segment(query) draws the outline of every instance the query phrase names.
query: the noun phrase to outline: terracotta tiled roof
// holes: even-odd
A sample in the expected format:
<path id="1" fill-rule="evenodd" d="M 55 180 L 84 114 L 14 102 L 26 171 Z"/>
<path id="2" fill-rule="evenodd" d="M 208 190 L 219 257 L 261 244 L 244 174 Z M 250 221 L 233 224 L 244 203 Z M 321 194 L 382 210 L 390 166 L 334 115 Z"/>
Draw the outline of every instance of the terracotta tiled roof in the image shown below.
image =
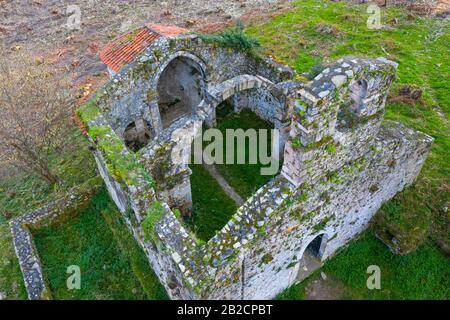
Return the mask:
<path id="1" fill-rule="evenodd" d="M 151 23 L 146 23 L 145 26 L 149 29 L 163 36 L 170 37 L 174 37 L 182 33 L 185 33 L 189 31 L 189 30 L 182 28 L 174 26 L 164 26 Z"/>
<path id="2" fill-rule="evenodd" d="M 173 26 L 163 26 L 147 23 L 142 27 L 122 35 L 110 42 L 100 53 L 100 59 L 111 69 L 117 73 L 123 66 L 131 62 L 153 42 L 162 36 L 169 37 L 174 37 L 181 33 L 187 32 L 189 30 Z"/>

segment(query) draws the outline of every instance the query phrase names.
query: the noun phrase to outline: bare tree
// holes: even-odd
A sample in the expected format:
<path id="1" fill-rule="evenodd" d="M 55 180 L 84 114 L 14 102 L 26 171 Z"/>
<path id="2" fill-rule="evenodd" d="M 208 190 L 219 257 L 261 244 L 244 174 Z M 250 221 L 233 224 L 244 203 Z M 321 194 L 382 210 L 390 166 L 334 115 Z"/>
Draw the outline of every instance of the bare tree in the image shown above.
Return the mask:
<path id="1" fill-rule="evenodd" d="M 71 102 L 68 81 L 64 79 L 58 79 L 54 70 L 51 66 L 33 58 L 28 51 L 22 50 L 9 56 L 1 55 L 0 60 L 0 150 L 4 159 L 19 170 L 34 174 L 51 184 L 55 184 L 60 180 L 49 166 L 50 158 L 62 150 L 64 143 L 64 139 L 70 125 L 70 108 Z"/>

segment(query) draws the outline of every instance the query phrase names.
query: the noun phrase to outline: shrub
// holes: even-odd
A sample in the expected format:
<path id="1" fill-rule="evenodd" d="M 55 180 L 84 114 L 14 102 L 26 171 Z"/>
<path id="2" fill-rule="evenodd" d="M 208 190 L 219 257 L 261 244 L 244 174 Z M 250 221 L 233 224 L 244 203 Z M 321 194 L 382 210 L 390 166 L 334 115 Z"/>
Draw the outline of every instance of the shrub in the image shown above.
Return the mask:
<path id="1" fill-rule="evenodd" d="M 243 31 L 243 27 L 238 25 L 233 28 L 228 29 L 217 34 L 210 35 L 199 33 L 197 34 L 200 39 L 208 43 L 212 43 L 217 45 L 220 47 L 231 48 L 243 51 L 249 51 L 255 48 L 259 48 L 261 46 L 259 41 L 257 39 L 247 36 Z"/>

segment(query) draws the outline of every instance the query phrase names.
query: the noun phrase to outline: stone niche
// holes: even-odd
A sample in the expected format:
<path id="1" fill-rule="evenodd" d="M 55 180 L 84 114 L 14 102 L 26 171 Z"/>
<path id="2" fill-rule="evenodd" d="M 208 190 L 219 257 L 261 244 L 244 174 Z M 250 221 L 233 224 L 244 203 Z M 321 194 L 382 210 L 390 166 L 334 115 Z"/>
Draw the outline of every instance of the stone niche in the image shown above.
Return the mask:
<path id="1" fill-rule="evenodd" d="M 348 57 L 339 60 L 324 70 L 313 80 L 306 83 L 296 80 L 296 72 L 271 60 L 203 41 L 195 35 L 180 35 L 172 38 L 161 37 L 150 45 L 141 56 L 120 71 L 90 102 L 78 109 L 78 113 L 85 126 L 101 174 L 131 231 L 148 256 L 149 262 L 172 299 L 268 299 L 305 277 L 304 266 L 314 269 L 367 227 L 380 205 L 415 180 L 431 147 L 432 138 L 393 122 L 383 120 L 386 97 L 398 65 L 383 58 L 367 59 Z M 281 173 L 261 188 L 237 210 L 230 221 L 209 242 L 201 243 L 184 228 L 183 224 L 171 208 L 181 208 L 184 214 L 189 214 L 192 204 L 189 176 L 191 172 L 184 160 L 190 156 L 192 140 L 202 125 L 215 126 L 216 106 L 226 100 L 232 103 L 235 112 L 247 107 L 280 130 L 281 156 L 284 160 Z M 153 222 L 151 230 L 144 230 L 142 222 L 150 214 Z"/>

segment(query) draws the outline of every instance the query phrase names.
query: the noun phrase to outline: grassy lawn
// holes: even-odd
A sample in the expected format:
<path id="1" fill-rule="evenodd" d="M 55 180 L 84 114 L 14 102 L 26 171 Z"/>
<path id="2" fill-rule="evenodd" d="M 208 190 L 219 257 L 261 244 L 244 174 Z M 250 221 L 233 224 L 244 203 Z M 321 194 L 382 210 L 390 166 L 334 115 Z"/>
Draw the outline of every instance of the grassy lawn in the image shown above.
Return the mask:
<path id="1" fill-rule="evenodd" d="M 392 255 L 381 242 L 374 236 L 373 232 L 369 230 L 362 235 L 359 239 L 351 241 L 349 245 L 324 265 L 321 270 L 344 284 L 345 288 L 343 299 L 450 299 L 450 262 L 444 255 L 432 242 L 428 241 L 415 251 L 405 256 Z M 310 282 L 319 277 L 319 270 L 303 282 L 286 290 L 276 298 L 281 299 L 302 299 L 306 297 L 305 289 Z M 369 265 L 376 265 L 380 267 L 381 273 L 381 290 L 369 290 L 366 286 L 366 282 L 369 275 L 366 271 Z"/>
<path id="2" fill-rule="evenodd" d="M 145 257 L 138 247 L 131 245 L 124 230 L 125 226 L 114 220 L 119 213 L 110 200 L 105 188 L 92 199 L 91 206 L 75 218 L 60 226 L 44 228 L 34 233 L 34 238 L 43 266 L 43 271 L 48 281 L 54 299 L 132 299 L 165 298 L 164 290 L 149 267 L 144 265 Z M 66 284 L 68 275 L 66 271 L 69 265 L 76 265 L 80 267 L 81 273 L 81 290 L 68 290 Z M 132 272 L 134 268 L 138 270 L 142 269 L 141 276 L 145 277 L 144 282 Z M 104 215 L 115 226 L 112 232 L 104 217 Z M 117 243 L 114 232 L 120 234 L 121 243 Z"/>
<path id="3" fill-rule="evenodd" d="M 269 53 L 293 66 L 297 71 L 311 77 L 318 73 L 325 64 L 347 55 L 374 57 L 384 56 L 399 63 L 398 76 L 391 91 L 391 99 L 402 85 L 413 84 L 420 86 L 423 91 L 423 99 L 412 104 L 388 102 L 386 118 L 395 120 L 433 136 L 435 140 L 431 153 L 413 189 L 401 198 L 407 208 L 409 202 L 422 203 L 422 210 L 428 210 L 432 217 L 431 234 L 434 240 L 449 244 L 449 218 L 446 204 L 449 199 L 449 169 L 450 132 L 449 119 L 450 97 L 448 90 L 450 71 L 450 61 L 448 54 L 450 47 L 450 25 L 447 20 L 427 18 L 416 16 L 401 8 L 389 7 L 381 12 L 382 23 L 387 27 L 381 30 L 371 30 L 367 28 L 367 5 L 351 6 L 343 2 L 333 2 L 325 0 L 303 0 L 295 3 L 293 11 L 251 26 L 245 31 L 250 35 L 258 38 Z M 332 33 L 320 33 L 320 25 L 332 26 Z M 405 210 L 404 215 L 410 214 Z"/>
<path id="4" fill-rule="evenodd" d="M 275 176 L 271 175 L 261 175 L 260 168 L 268 166 L 260 164 L 258 159 L 258 164 L 248 164 L 249 150 L 249 142 L 246 140 L 245 150 L 246 160 L 247 164 L 229 164 L 215 165 L 221 174 L 226 180 L 244 200 L 248 199 L 255 191 L 268 182 Z M 225 129 L 243 129 L 244 131 L 250 129 L 273 129 L 273 125 L 265 121 L 249 110 L 245 109 L 238 113 L 234 113 L 228 104 L 224 103 L 217 109 L 217 127 L 222 133 L 225 138 Z M 235 142 L 235 163 L 237 163 L 237 146 Z M 268 136 L 268 146 L 271 146 L 270 136 Z M 223 148 L 226 150 L 226 143 Z"/>

